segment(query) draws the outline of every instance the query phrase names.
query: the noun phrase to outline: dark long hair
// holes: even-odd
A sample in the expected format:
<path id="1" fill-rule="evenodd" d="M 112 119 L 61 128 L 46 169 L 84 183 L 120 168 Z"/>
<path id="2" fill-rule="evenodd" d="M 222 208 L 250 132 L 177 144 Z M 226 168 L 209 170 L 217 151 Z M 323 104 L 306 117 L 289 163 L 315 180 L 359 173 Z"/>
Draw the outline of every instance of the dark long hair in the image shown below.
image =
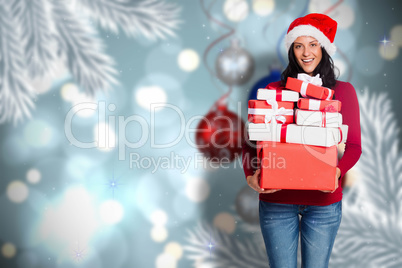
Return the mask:
<path id="1" fill-rule="evenodd" d="M 330 55 L 326 52 L 325 48 L 321 47 L 322 51 L 322 58 L 320 62 L 313 72 L 313 76 L 319 73 L 323 83 L 323 87 L 333 88 L 336 84 L 336 80 L 337 78 L 335 74 L 335 69 L 333 61 Z M 287 78 L 290 77 L 297 78 L 297 73 L 304 73 L 304 71 L 299 65 L 294 54 L 293 43 L 290 47 L 288 54 L 289 63 L 286 69 L 282 72 L 281 77 L 281 82 L 282 86 L 285 86 Z"/>

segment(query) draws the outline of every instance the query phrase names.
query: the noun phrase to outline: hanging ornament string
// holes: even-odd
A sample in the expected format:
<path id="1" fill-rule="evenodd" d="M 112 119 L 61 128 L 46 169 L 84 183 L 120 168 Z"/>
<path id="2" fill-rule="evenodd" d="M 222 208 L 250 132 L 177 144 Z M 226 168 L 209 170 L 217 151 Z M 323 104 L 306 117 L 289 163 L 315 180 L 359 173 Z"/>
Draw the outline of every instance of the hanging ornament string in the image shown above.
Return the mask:
<path id="1" fill-rule="evenodd" d="M 338 52 L 345 61 L 349 67 L 348 69 L 351 70 L 348 72 L 348 76 L 346 80 L 348 82 L 350 82 L 352 77 L 352 71 L 351 64 L 349 60 L 343 52 L 338 48 L 337 50 Z M 332 6 L 325 11 L 324 14 L 328 15 L 328 14 L 336 9 L 343 1 L 344 0 L 339 0 Z"/>
<path id="2" fill-rule="evenodd" d="M 207 57 L 211 49 L 218 43 L 227 38 L 235 33 L 235 29 L 227 25 L 213 17 L 210 13 L 210 11 L 212 7 L 216 2 L 216 0 L 212 1 L 208 9 L 205 7 L 205 3 L 204 0 L 200 0 L 201 2 L 201 6 L 204 13 L 210 21 L 211 21 L 224 28 L 229 30 L 229 32 L 223 35 L 217 39 L 212 42 L 207 48 L 203 54 L 203 61 L 209 72 L 213 77 L 217 77 L 217 76 L 214 71 L 210 68 L 207 61 Z M 222 96 L 215 104 L 211 109 L 213 109 L 215 105 L 218 105 L 224 103 L 229 96 L 232 90 L 232 86 L 229 86 L 229 91 Z"/>
<path id="3" fill-rule="evenodd" d="M 263 29 L 263 33 L 265 38 L 267 37 L 267 30 L 278 18 L 284 14 L 288 13 L 295 5 L 296 0 L 292 0 L 292 1 L 284 11 L 276 13 L 276 15 L 272 18 L 264 25 Z"/>
<path id="4" fill-rule="evenodd" d="M 285 38 L 287 31 L 288 30 L 285 30 L 279 39 L 277 44 L 276 51 L 283 66 L 285 66 L 287 65 L 286 60 L 282 56 L 280 52 L 281 44 L 283 44 L 283 39 Z M 305 6 L 302 11 L 299 15 L 298 17 L 300 17 L 306 13 L 308 9 L 309 3 L 310 5 L 310 0 L 308 0 Z"/>
<path id="5" fill-rule="evenodd" d="M 228 92 L 227 92 L 219 98 L 209 110 L 208 112 L 210 112 L 219 108 L 219 107 L 226 106 L 227 100 L 232 91 L 232 86 L 229 86 L 229 88 Z"/>
<path id="6" fill-rule="evenodd" d="M 339 0 L 339 1 L 329 8 L 324 12 L 322 13 L 327 15 L 328 15 L 328 14 L 338 7 L 343 1 L 344 0 Z"/>

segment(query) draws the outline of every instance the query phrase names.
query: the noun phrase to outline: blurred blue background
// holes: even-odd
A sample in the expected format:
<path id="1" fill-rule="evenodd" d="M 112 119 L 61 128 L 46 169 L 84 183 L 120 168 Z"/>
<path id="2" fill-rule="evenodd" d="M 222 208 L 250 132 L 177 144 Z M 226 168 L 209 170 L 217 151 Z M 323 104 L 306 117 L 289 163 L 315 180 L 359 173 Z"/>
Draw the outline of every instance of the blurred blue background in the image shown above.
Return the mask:
<path id="1" fill-rule="evenodd" d="M 241 243 L 250 239 L 262 247 L 255 212 L 257 195 L 246 191 L 242 167 L 238 159 L 219 168 L 209 166 L 192 144 L 195 140 L 194 133 L 201 116 L 206 115 L 215 102 L 232 87 L 227 106 L 246 121 L 248 97 L 255 95 L 256 83 L 262 79 L 262 84 L 275 79 L 286 64 L 287 57 L 282 38 L 288 25 L 297 17 L 313 12 L 328 12 L 339 24 L 335 42 L 339 50 L 333 58 L 339 70 L 340 80 L 351 82 L 359 94 L 385 92 L 396 124 L 392 138 L 397 144 L 396 157 L 400 157 L 400 126 L 402 122 L 401 90 L 402 4 L 399 0 L 368 1 L 347 0 L 301 1 L 254 0 L 182 1 L 163 1 L 167 6 L 158 6 L 159 1 L 108 1 L 135 6 L 142 2 L 144 12 L 125 14 L 125 10 L 109 14 L 109 20 L 100 18 L 109 10 L 99 10 L 89 1 L 67 1 L 65 6 L 71 15 L 69 25 L 79 22 L 69 35 L 55 27 L 54 31 L 64 37 L 64 53 L 54 49 L 53 71 L 26 79 L 36 94 L 30 114 L 15 124 L 10 120 L 0 125 L 1 178 L 0 185 L 0 267 L 37 267 L 226 267 L 215 254 L 224 247 L 222 237 Z M 224 64 L 220 74 L 215 67 L 217 59 L 230 48 L 247 57 L 236 66 Z M 125 25 L 120 16 L 138 16 L 138 24 L 132 23 L 131 27 L 145 27 L 137 33 Z M 229 76 L 226 81 L 215 77 L 237 71 L 247 76 L 240 82 Z M 355 177 L 345 190 L 345 196 L 363 179 L 356 168 Z M 85 33 L 96 38 L 99 48 L 87 40 Z M 110 82 L 110 90 L 102 91 L 103 82 Z M 238 260 L 230 267 L 247 267 Z M 159 104 L 151 115 L 150 103 Z M 399 227 L 393 231 L 399 238 L 402 233 Z M 7 111 L 12 119 L 17 111 Z M 117 28 L 111 27 L 114 15 Z M 2 32 L 2 41 L 10 37 Z M 7 95 L 3 82 L 3 98 Z M 25 1 L 15 1 L 24 7 Z M 89 87 L 96 93 L 91 97 Z M 399 254 L 393 262 L 401 261 Z M 231 40 L 238 40 L 237 48 Z M 73 62 L 82 62 L 78 68 Z M 55 10 L 61 6 L 49 6 Z M 79 75 L 90 77 L 86 80 Z"/>

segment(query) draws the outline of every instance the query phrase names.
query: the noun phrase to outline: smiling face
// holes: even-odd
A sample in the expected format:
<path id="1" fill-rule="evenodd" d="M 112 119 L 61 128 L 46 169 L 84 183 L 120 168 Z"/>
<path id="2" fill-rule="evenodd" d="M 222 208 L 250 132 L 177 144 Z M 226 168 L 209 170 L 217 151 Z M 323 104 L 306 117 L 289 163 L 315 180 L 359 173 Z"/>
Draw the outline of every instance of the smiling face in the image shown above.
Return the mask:
<path id="1" fill-rule="evenodd" d="M 295 40 L 293 44 L 294 54 L 298 64 L 304 71 L 306 73 L 311 76 L 313 75 L 313 72 L 320 62 L 322 58 L 322 50 L 319 42 L 315 38 L 308 36 L 300 36 Z"/>

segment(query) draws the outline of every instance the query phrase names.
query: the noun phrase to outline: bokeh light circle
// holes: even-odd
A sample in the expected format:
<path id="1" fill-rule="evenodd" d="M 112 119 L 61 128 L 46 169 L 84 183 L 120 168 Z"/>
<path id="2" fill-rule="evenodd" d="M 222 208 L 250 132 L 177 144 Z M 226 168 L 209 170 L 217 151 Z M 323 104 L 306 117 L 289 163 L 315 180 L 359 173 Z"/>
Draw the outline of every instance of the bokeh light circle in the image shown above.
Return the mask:
<path id="1" fill-rule="evenodd" d="M 253 0 L 253 5 L 252 3 L 253 9 L 253 10 L 257 15 L 262 16 L 266 16 L 272 13 L 274 9 L 275 5 L 275 1 L 273 0 Z"/>
<path id="2" fill-rule="evenodd" d="M 107 224 L 112 225 L 117 223 L 121 221 L 124 215 L 124 210 L 121 204 L 118 202 L 114 200 L 107 200 L 100 205 L 100 210 L 99 210 L 102 221 Z"/>
<path id="3" fill-rule="evenodd" d="M 331 12 L 330 11 L 329 16 L 338 22 L 338 28 L 341 29 L 345 29 L 350 28 L 353 24 L 355 20 L 355 15 L 354 11 L 349 5 L 345 4 L 341 4 Z"/>
<path id="4" fill-rule="evenodd" d="M 17 250 L 14 244 L 10 243 L 11 242 L 7 242 L 5 243 L 4 243 L 1 249 L 2 253 L 2 254 L 4 257 L 9 259 L 14 257 L 16 254 Z"/>
<path id="5" fill-rule="evenodd" d="M 333 5 L 331 1 L 332 0 L 310 0 L 309 9 L 309 13 L 323 13 L 327 10 Z"/>
<path id="6" fill-rule="evenodd" d="M 165 253 L 160 254 L 156 259 L 156 268 L 176 268 L 177 266 L 177 262 L 174 256 L 170 255 L 170 254 L 165 252 Z"/>
<path id="7" fill-rule="evenodd" d="M 195 50 L 191 49 L 186 49 L 182 51 L 181 51 L 178 57 L 178 64 L 181 69 L 188 72 L 191 72 L 197 69 L 199 65 L 200 61 L 199 55 L 198 54 Z"/>
<path id="8" fill-rule="evenodd" d="M 382 42 L 379 46 L 379 53 L 382 58 L 386 60 L 393 60 L 397 58 L 399 54 L 399 47 L 393 43 L 389 43 L 385 45 Z"/>
<path id="9" fill-rule="evenodd" d="M 80 93 L 78 88 L 75 84 L 71 83 L 65 83 L 61 88 L 60 93 L 62 97 L 65 101 L 73 102 L 74 100 L 78 98 Z"/>
<path id="10" fill-rule="evenodd" d="M 162 226 L 166 225 L 168 218 L 168 217 L 165 211 L 158 209 L 159 210 L 155 210 L 151 215 L 151 222 L 152 222 L 154 226 Z"/>
<path id="11" fill-rule="evenodd" d="M 33 168 L 27 171 L 26 178 L 29 183 L 33 184 L 37 184 L 41 179 L 41 173 L 38 169 L 34 168 Z"/>
<path id="12" fill-rule="evenodd" d="M 209 195 L 210 191 L 210 187 L 207 181 L 203 179 L 199 178 L 193 178 L 188 180 L 187 181 L 185 191 L 187 198 L 194 202 L 201 202 L 206 200 Z"/>
<path id="13" fill-rule="evenodd" d="M 239 22 L 245 19 L 248 15 L 249 9 L 248 2 L 244 0 L 226 0 L 224 4 L 223 9 L 225 16 L 231 21 L 235 22 Z"/>
<path id="14" fill-rule="evenodd" d="M 30 85 L 34 88 L 36 93 L 41 94 L 48 92 L 51 88 L 52 84 L 52 79 L 49 75 L 39 78 L 34 78 L 34 79 L 30 81 Z"/>
<path id="15" fill-rule="evenodd" d="M 348 67 L 347 65 L 342 59 L 338 58 L 334 58 L 334 65 L 336 68 L 335 67 L 335 72 L 338 76 L 339 77 L 343 76 L 348 69 Z M 339 70 L 339 74 L 338 72 Z"/>
<path id="16" fill-rule="evenodd" d="M 42 120 L 33 120 L 28 123 L 24 129 L 24 138 L 27 143 L 28 144 L 33 147 L 44 147 L 50 145 L 51 141 L 55 139 L 55 134 L 53 128 L 46 122 Z"/>
<path id="17" fill-rule="evenodd" d="M 94 139 L 97 143 L 97 148 L 102 151 L 109 151 L 113 150 L 116 146 L 116 134 L 113 126 L 107 123 L 102 122 L 95 125 L 94 130 Z"/>
<path id="18" fill-rule="evenodd" d="M 136 207 L 148 220 L 148 221 L 152 222 L 151 213 L 154 211 L 160 210 L 163 202 L 162 198 L 164 195 L 163 186 L 160 182 L 160 178 L 156 177 L 156 175 L 151 176 L 145 176 L 139 179 L 138 183 L 135 190 L 134 189 L 132 201 Z"/>
<path id="19" fill-rule="evenodd" d="M 232 234 L 235 230 L 236 229 L 236 225 L 234 217 L 230 214 L 226 212 L 223 212 L 216 215 L 213 221 L 214 226 L 220 230 L 228 234 Z"/>
<path id="20" fill-rule="evenodd" d="M 27 198 L 29 193 L 29 190 L 26 184 L 20 181 L 16 180 L 9 183 L 7 187 L 7 196 L 10 200 L 11 201 L 16 203 L 20 203 L 24 202 Z"/>
<path id="21" fill-rule="evenodd" d="M 97 231 L 99 223 L 96 213 L 95 207 L 92 200 L 93 198 L 85 188 L 81 186 L 74 186 L 68 188 L 62 195 L 57 197 L 46 202 L 46 207 L 43 206 L 40 221 L 35 231 L 40 242 L 43 242 L 47 249 L 56 254 L 66 250 L 76 248 L 77 242 L 77 234 L 79 234 L 80 244 L 83 247 L 88 246 L 93 236 Z"/>
<path id="22" fill-rule="evenodd" d="M 167 101 L 167 95 L 165 89 L 159 86 L 153 85 L 155 86 L 149 86 L 139 87 L 135 92 L 135 99 L 137 104 L 143 108 L 149 110 L 151 109 L 151 104 L 156 103 L 161 104 L 165 104 Z"/>
<path id="23" fill-rule="evenodd" d="M 164 253 L 165 252 L 171 255 L 177 260 L 181 259 L 183 255 L 183 249 L 181 245 L 179 243 L 175 242 L 169 242 L 165 247 Z"/>
<path id="24" fill-rule="evenodd" d="M 168 236 L 168 232 L 166 228 L 163 226 L 154 226 L 151 230 L 151 237 L 153 241 L 158 242 L 162 242 L 166 240 Z"/>
<path id="25" fill-rule="evenodd" d="M 97 103 L 96 103 L 94 98 L 89 96 L 84 93 L 79 93 L 71 102 L 72 104 L 72 108 L 74 112 L 74 116 L 75 115 L 82 118 L 89 118 L 95 115 L 97 111 L 98 110 L 94 108 L 94 104 L 95 104 L 97 108 Z"/>
<path id="26" fill-rule="evenodd" d="M 396 25 L 391 29 L 390 33 L 390 37 L 391 41 L 392 42 L 397 46 L 402 46 L 402 25 Z"/>
<path id="27" fill-rule="evenodd" d="M 329 16 L 338 22 L 338 29 L 346 29 L 353 25 L 355 18 L 355 14 L 353 9 L 349 5 L 344 3 L 334 8 L 331 8 L 335 5 L 334 1 L 328 0 L 311 0 L 309 7 L 309 13 L 323 13 L 331 9 L 328 15 Z"/>

